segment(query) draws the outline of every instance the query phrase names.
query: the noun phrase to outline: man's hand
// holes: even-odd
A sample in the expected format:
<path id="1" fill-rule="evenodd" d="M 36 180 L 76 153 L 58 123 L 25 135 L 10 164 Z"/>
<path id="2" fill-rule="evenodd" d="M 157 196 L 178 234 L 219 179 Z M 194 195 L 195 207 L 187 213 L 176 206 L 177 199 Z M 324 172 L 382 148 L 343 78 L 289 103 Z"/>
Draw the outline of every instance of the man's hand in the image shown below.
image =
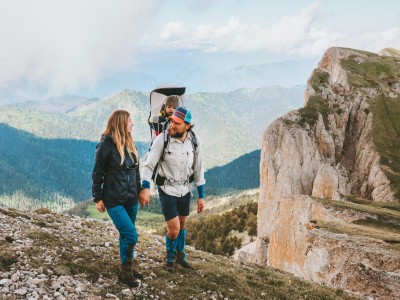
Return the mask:
<path id="1" fill-rule="evenodd" d="M 197 202 L 197 213 L 199 213 L 203 212 L 203 211 L 205 207 L 205 203 L 204 198 L 199 198 Z"/>
<path id="2" fill-rule="evenodd" d="M 142 189 L 139 195 L 139 202 L 141 205 L 143 207 L 150 204 L 150 189 L 146 188 L 145 188 L 143 189 Z"/>
<path id="3" fill-rule="evenodd" d="M 99 200 L 101 201 L 96 202 L 96 207 L 98 210 L 98 211 L 102 213 L 105 212 L 105 206 L 103 200 Z"/>

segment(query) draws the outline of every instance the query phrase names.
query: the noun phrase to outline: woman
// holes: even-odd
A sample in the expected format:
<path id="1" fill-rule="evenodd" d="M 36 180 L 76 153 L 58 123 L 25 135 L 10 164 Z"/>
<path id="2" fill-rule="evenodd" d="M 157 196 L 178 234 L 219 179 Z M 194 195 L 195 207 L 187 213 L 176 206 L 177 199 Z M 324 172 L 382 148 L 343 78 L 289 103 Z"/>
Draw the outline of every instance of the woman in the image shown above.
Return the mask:
<path id="1" fill-rule="evenodd" d="M 106 127 L 102 134 L 100 142 L 96 149 L 95 163 L 92 175 L 92 193 L 97 209 L 101 212 L 107 211 L 119 233 L 119 241 L 121 264 L 119 277 L 122 282 L 132 287 L 136 287 L 140 284 L 135 278 L 143 279 L 142 275 L 133 269 L 134 246 L 138 241 L 138 235 L 135 226 L 136 217 L 138 209 L 138 197 L 140 190 L 139 157 L 135 143 L 131 135 L 133 126 L 132 120 L 128 112 L 124 110 L 116 110 L 109 116 Z"/>

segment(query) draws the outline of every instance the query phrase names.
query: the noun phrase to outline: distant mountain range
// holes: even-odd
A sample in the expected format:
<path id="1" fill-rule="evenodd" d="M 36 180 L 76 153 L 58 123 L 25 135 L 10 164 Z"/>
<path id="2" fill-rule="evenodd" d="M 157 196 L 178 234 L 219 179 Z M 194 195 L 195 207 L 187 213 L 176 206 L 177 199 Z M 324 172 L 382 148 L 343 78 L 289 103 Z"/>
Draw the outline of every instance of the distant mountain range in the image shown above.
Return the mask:
<path id="1" fill-rule="evenodd" d="M 155 86 L 157 82 L 173 82 L 179 85 L 187 86 L 191 91 L 212 92 L 230 92 L 242 88 L 261 88 L 265 86 L 278 85 L 287 87 L 303 83 L 305 84 L 309 75 L 316 63 L 316 60 L 305 60 L 303 61 L 292 61 L 258 64 L 254 64 L 242 65 L 219 71 L 207 69 L 200 66 L 196 67 L 179 69 L 179 68 L 161 70 L 157 68 L 148 69 L 130 73 L 129 76 L 125 76 L 130 82 L 126 82 L 125 86 L 135 86 L 136 89 L 149 91 Z"/>
<path id="2" fill-rule="evenodd" d="M 33 209 L 43 206 L 49 206 L 55 210 L 70 208 L 74 203 L 91 198 L 91 173 L 93 166 L 96 142 L 85 141 L 72 139 L 50 139 L 40 138 L 28 133 L 11 127 L 5 124 L 0 123 L 0 205 L 11 206 L 21 209 Z M 208 183 L 206 192 L 215 195 L 230 191 L 235 191 L 259 187 L 259 169 L 260 151 L 257 150 L 233 161 L 226 166 L 208 170 L 205 176 Z M 147 151 L 147 145 L 138 142 L 138 148 L 141 156 Z"/>
<path id="3" fill-rule="evenodd" d="M 215 53 L 198 52 L 191 50 L 187 51 L 168 53 L 164 51 L 157 54 L 151 53 L 138 53 L 137 61 L 141 62 L 122 70 L 110 72 L 99 78 L 98 82 L 92 82 L 88 84 L 83 83 L 80 88 L 65 93 L 87 96 L 89 98 L 103 98 L 127 88 L 132 90 L 141 91 L 147 94 L 157 86 L 161 84 L 171 84 L 187 86 L 189 93 L 206 92 L 210 93 L 219 92 L 229 92 L 243 88 L 260 88 L 273 85 L 288 87 L 301 84 L 305 84 L 311 72 L 315 67 L 318 61 L 317 57 L 298 60 L 280 60 L 276 57 L 275 62 L 270 62 L 271 58 L 264 52 L 255 53 L 247 56 L 227 52 Z M 0 88 L 0 104 L 8 104 L 30 100 L 43 100 L 48 95 L 53 93 L 46 84 L 35 84 L 24 80 Z"/>
<path id="4" fill-rule="evenodd" d="M 303 103 L 304 86 L 295 86 L 288 88 L 276 86 L 269 86 L 264 88 L 252 89 L 242 89 L 225 93 L 199 93 L 186 95 L 185 105 L 193 111 L 194 130 L 201 139 L 204 152 L 204 159 L 206 168 L 223 165 L 244 154 L 260 148 L 262 135 L 271 121 L 289 111 L 301 107 Z M 135 139 L 148 145 L 150 141 L 150 132 L 147 122 L 150 108 L 149 95 L 138 91 L 124 90 L 103 99 L 68 96 L 49 99 L 45 101 L 10 105 L 1 107 L 0 122 L 6 123 L 13 127 L 27 131 L 39 137 L 54 138 L 82 139 L 93 141 L 98 141 L 101 133 L 105 126 L 108 115 L 115 109 L 125 109 L 130 112 L 134 120 L 135 125 L 133 134 Z"/>

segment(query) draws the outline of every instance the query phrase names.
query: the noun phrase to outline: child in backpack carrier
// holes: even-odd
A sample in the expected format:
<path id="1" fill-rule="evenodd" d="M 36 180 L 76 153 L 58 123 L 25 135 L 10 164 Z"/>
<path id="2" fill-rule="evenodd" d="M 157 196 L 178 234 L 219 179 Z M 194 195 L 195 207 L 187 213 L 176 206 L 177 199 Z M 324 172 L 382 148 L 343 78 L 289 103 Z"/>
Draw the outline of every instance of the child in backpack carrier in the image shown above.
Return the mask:
<path id="1" fill-rule="evenodd" d="M 160 116 L 158 116 L 156 122 L 151 122 L 154 127 L 156 136 L 167 129 L 170 116 L 171 116 L 174 109 L 179 106 L 179 100 L 178 96 L 172 95 L 167 97 L 162 107 L 160 112 Z"/>

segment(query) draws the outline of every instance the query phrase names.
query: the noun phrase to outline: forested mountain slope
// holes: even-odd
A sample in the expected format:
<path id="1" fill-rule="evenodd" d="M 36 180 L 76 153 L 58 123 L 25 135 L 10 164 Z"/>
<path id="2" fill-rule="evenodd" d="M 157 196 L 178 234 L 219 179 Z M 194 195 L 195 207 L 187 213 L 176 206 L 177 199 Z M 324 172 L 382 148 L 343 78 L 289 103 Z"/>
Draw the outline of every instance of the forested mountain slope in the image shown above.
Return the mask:
<path id="1" fill-rule="evenodd" d="M 253 89 L 241 89 L 224 93 L 202 93 L 190 94 L 189 90 L 185 96 L 185 105 L 192 110 L 193 116 L 194 130 L 202 141 L 204 160 L 206 168 L 223 165 L 244 154 L 260 148 L 262 133 L 270 122 L 290 110 L 300 107 L 303 103 L 303 97 L 305 86 L 295 86 L 288 88 L 277 86 L 268 86 L 263 88 Z M 100 135 L 105 126 L 108 115 L 115 109 L 124 109 L 130 112 L 135 123 L 133 134 L 135 140 L 150 144 L 150 132 L 147 120 L 149 115 L 150 107 L 149 95 L 143 92 L 125 89 L 102 99 L 86 99 L 81 97 L 65 96 L 65 98 L 53 98 L 43 102 L 21 104 L 1 107 L 0 121 L 42 137 L 53 138 L 72 138 L 98 141 Z"/>
<path id="2" fill-rule="evenodd" d="M 93 166 L 96 142 L 72 139 L 52 139 L 40 138 L 28 133 L 11 127 L 0 122 L 0 204 L 27 209 L 31 209 L 45 205 L 51 207 L 56 210 L 69 208 L 74 202 L 83 200 L 91 197 L 91 173 Z M 145 148 L 142 144 L 138 143 L 139 151 L 143 153 Z"/>

